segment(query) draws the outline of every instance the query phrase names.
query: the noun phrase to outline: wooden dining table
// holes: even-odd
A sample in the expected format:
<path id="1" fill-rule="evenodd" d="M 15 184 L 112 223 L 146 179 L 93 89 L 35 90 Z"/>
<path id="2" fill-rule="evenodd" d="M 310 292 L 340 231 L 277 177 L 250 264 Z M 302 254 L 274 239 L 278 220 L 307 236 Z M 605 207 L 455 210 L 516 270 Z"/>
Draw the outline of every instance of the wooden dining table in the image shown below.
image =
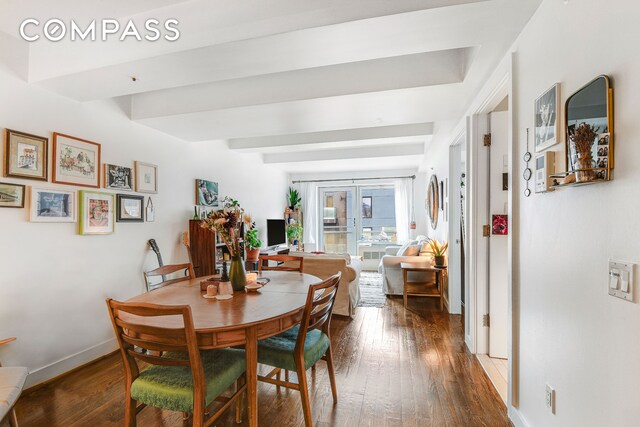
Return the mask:
<path id="1" fill-rule="evenodd" d="M 322 281 L 315 276 L 296 272 L 267 271 L 261 274 L 259 278 L 265 277 L 271 280 L 256 292 L 235 292 L 230 300 L 204 299 L 205 292 L 200 290 L 200 283 L 205 277 L 180 282 L 133 297 L 127 302 L 141 302 L 165 305 L 190 305 L 200 349 L 204 350 L 244 345 L 246 354 L 246 364 L 248 415 L 250 426 L 258 426 L 257 365 L 257 344 L 258 340 L 274 336 L 295 326 L 300 322 L 305 304 L 309 286 Z M 123 320 L 127 320 L 125 316 L 132 316 L 129 320 L 139 324 L 170 328 L 182 328 L 182 318 L 178 316 L 168 316 L 143 318 L 122 313 Z"/>

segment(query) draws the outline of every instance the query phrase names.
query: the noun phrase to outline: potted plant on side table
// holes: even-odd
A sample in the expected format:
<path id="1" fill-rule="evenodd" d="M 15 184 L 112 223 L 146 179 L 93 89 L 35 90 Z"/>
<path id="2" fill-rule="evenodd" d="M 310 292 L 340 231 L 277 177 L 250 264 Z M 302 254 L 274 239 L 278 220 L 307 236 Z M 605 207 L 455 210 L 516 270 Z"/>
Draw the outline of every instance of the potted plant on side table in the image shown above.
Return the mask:
<path id="1" fill-rule="evenodd" d="M 298 246 L 300 240 L 301 240 L 303 233 L 303 227 L 299 224 L 295 223 L 287 226 L 286 232 L 288 240 L 289 245 Z"/>
<path id="2" fill-rule="evenodd" d="M 244 219 L 245 223 L 245 234 L 244 239 L 246 254 L 246 262 L 257 262 L 259 258 L 260 249 L 262 245 L 262 242 L 259 238 L 258 230 L 255 223 L 250 215 L 245 215 Z"/>
<path id="3" fill-rule="evenodd" d="M 445 267 L 445 257 L 448 246 L 448 243 L 444 242 L 440 243 L 439 241 L 435 240 L 430 240 L 428 244 L 430 248 L 429 252 L 434 256 L 434 262 L 436 267 Z"/>
<path id="4" fill-rule="evenodd" d="M 298 207 L 300 206 L 301 198 L 299 192 L 295 189 L 291 187 L 289 187 L 288 197 L 287 198 L 290 210 L 293 211 Z"/>

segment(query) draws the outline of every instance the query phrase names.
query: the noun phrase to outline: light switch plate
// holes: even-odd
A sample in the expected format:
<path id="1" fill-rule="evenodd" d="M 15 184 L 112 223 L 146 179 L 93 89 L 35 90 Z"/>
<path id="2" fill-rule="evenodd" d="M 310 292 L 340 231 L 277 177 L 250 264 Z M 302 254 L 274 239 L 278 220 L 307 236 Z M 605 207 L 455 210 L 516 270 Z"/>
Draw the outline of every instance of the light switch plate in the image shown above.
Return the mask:
<path id="1" fill-rule="evenodd" d="M 634 263 L 613 260 L 609 260 L 608 276 L 607 285 L 609 295 L 631 302 L 634 302 Z M 616 282 L 617 286 L 613 287 L 611 286 L 612 280 Z"/>

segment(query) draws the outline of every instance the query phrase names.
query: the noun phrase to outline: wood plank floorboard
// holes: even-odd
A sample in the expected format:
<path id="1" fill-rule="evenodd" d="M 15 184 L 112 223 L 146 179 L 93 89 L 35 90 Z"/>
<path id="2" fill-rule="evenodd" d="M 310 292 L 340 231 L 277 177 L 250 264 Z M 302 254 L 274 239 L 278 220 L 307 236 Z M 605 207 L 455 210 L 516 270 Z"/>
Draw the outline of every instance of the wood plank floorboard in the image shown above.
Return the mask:
<path id="1" fill-rule="evenodd" d="M 402 298 L 388 298 L 384 308 L 358 308 L 355 319 L 334 318 L 332 322 L 332 340 L 338 390 L 338 404 L 334 406 L 325 363 L 319 361 L 315 376 L 308 372 L 314 426 L 367 427 L 376 426 L 401 427 L 493 427 L 512 426 L 506 415 L 506 408 L 479 363 L 464 347 L 463 317 L 449 315 L 440 311 L 435 300 L 410 297 L 408 309 L 403 309 Z M 22 396 L 16 408 L 21 427 L 101 427 L 122 426 L 124 414 L 124 384 L 120 354 L 115 354 Z M 299 392 L 261 383 L 258 388 L 260 425 L 268 426 L 304 426 Z M 138 426 L 188 426 L 191 422 L 182 420 L 181 414 L 146 407 L 138 416 Z M 228 411 L 214 426 L 236 426 L 233 411 Z M 242 426 L 247 426 L 246 411 Z M 298 381 L 293 372 L 290 379 Z"/>

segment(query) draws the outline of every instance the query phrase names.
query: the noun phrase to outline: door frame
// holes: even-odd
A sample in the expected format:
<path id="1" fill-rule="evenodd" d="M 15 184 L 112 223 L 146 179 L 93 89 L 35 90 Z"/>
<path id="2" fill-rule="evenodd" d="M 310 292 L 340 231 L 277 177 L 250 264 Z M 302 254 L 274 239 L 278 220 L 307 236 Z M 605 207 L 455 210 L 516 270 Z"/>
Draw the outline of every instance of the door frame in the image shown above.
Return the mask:
<path id="1" fill-rule="evenodd" d="M 341 186 L 330 185 L 322 187 L 318 187 L 318 230 L 319 250 L 325 251 L 324 230 L 324 193 L 329 192 L 352 191 L 353 197 L 351 209 L 353 210 L 354 221 L 353 228 L 355 252 L 357 253 L 357 243 L 360 236 L 358 231 L 361 224 L 361 215 L 357 214 L 359 195 L 360 191 L 357 185 L 350 184 Z M 347 243 L 347 253 L 349 253 L 350 247 Z"/>
<path id="2" fill-rule="evenodd" d="M 448 232 L 450 247 L 456 247 L 455 251 L 449 251 L 449 257 L 448 261 L 449 265 L 448 310 L 450 314 L 461 314 L 462 310 L 462 294 L 461 289 L 462 277 L 460 273 L 462 260 L 459 249 L 462 237 L 460 234 L 459 222 L 462 214 L 458 191 L 459 187 L 459 182 L 462 173 L 466 174 L 466 160 L 464 168 L 461 164 L 461 155 L 466 146 L 467 130 L 465 125 L 457 134 L 449 146 L 449 152 L 448 201 L 449 205 L 448 214 Z M 468 198 L 465 197 L 465 204 Z"/>
<path id="3" fill-rule="evenodd" d="M 465 314 L 468 318 L 465 327 L 465 342 L 472 353 L 484 354 L 488 352 L 488 328 L 482 326 L 483 315 L 487 308 L 487 266 L 488 242 L 482 242 L 482 225 L 490 223 L 486 207 L 487 199 L 482 190 L 482 184 L 479 180 L 481 168 L 487 166 L 485 150 L 479 150 L 483 145 L 483 138 L 489 127 L 488 114 L 508 95 L 508 124 L 507 137 L 509 142 L 507 152 L 508 162 L 509 186 L 508 203 L 509 233 L 507 237 L 508 307 L 507 335 L 508 345 L 508 388 L 507 405 L 508 411 L 519 406 L 519 355 L 518 351 L 519 335 L 519 291 L 514 260 L 514 243 L 518 238 L 518 232 L 516 228 L 518 211 L 513 202 L 519 199 L 513 195 L 519 190 L 518 181 L 512 171 L 517 170 L 514 146 L 517 142 L 514 138 L 513 66 L 515 57 L 512 53 L 501 67 L 502 74 L 496 73 L 490 80 L 479 105 L 475 108 L 470 109 L 470 115 L 466 120 L 469 136 L 467 140 L 467 190 L 469 219 L 466 223 L 468 240 L 466 255 L 468 259 L 466 281 L 469 290 L 466 295 Z"/>

